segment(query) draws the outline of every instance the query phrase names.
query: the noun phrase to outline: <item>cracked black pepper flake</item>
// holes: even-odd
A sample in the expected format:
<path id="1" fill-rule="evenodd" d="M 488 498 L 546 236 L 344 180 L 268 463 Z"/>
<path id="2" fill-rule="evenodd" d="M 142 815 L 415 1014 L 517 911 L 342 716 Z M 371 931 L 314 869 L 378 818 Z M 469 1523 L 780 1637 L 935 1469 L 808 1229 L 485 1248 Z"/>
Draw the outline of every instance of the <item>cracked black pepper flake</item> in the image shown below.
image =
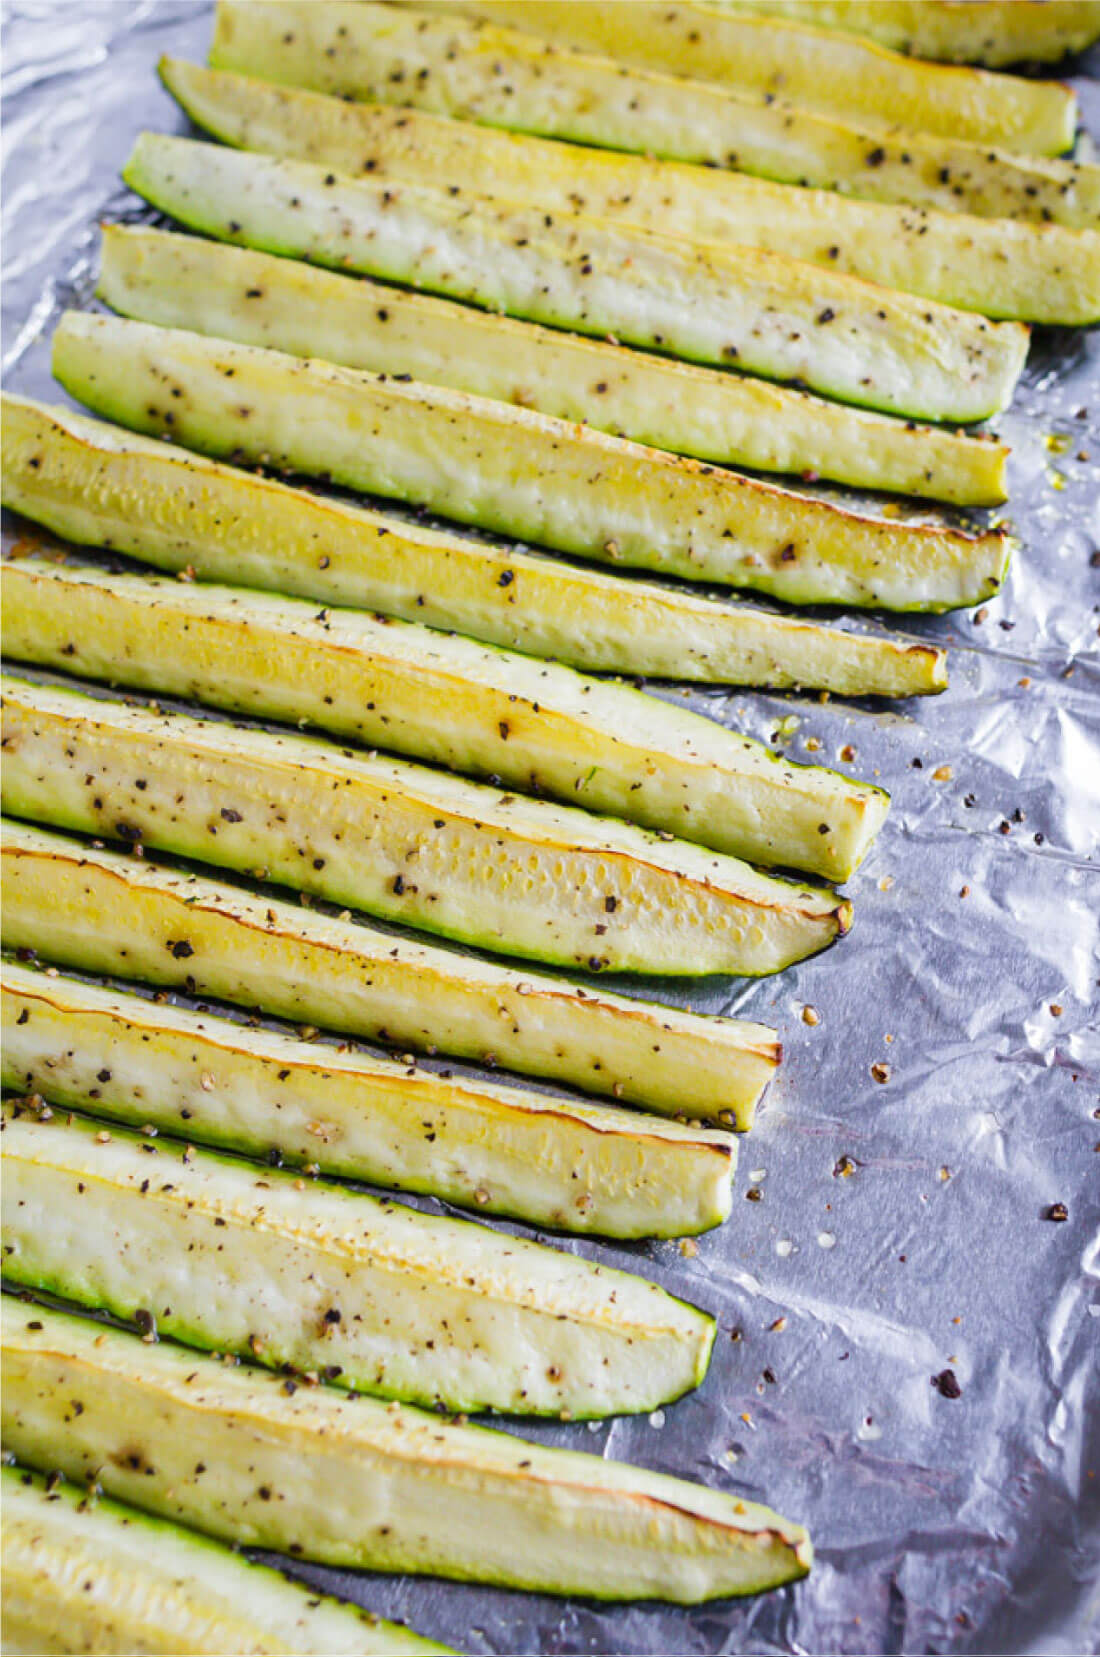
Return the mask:
<path id="1" fill-rule="evenodd" d="M 953 1370 L 949 1367 L 931 1378 L 931 1384 L 945 1399 L 959 1399 L 962 1395 L 962 1389 Z"/>
<path id="2" fill-rule="evenodd" d="M 1060 1201 L 1052 1204 L 1046 1209 L 1043 1216 L 1046 1220 L 1054 1222 L 1066 1222 L 1069 1218 L 1067 1205 Z"/>

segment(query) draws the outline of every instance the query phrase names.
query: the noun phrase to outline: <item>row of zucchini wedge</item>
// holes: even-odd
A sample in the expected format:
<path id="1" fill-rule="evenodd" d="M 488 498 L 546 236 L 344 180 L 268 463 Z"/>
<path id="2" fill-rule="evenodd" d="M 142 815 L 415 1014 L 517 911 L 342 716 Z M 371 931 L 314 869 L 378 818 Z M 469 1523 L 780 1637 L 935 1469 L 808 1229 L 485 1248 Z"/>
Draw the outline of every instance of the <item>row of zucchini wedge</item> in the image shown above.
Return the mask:
<path id="1" fill-rule="evenodd" d="M 808 472 L 975 505 L 1003 496 L 1002 446 L 889 418 L 980 419 L 1011 398 L 1032 320 L 1091 321 L 1100 307 L 1089 255 L 1090 174 L 981 151 L 966 206 L 1058 195 L 1060 224 L 1019 224 L 980 288 L 991 232 L 980 220 L 848 200 L 834 223 L 813 191 L 724 174 L 708 196 L 700 170 L 578 149 L 569 190 L 557 136 L 704 159 L 735 130 L 788 156 L 810 141 L 858 194 L 860 174 L 975 160 L 954 129 L 869 161 L 861 128 L 545 47 L 491 24 L 368 5 L 221 7 L 213 71 L 166 62 L 164 81 L 197 121 L 241 151 L 145 135 L 126 171 L 146 199 L 213 241 L 118 228 L 106 234 L 100 293 L 128 319 L 67 315 L 55 335 L 55 373 L 83 402 L 132 432 L 13 398 L 5 404 L 4 500 L 68 539 L 138 557 L 183 583 L 52 552 L 4 568 L 4 646 L 32 675 L 5 680 L 3 805 L 16 816 L 128 842 L 131 856 L 21 823 L 6 824 L 3 980 L 4 1079 L 5 1259 L 9 1284 L 131 1320 L 145 1338 L 7 1296 L 3 1309 L 7 1449 L 158 1514 L 158 1525 L 63 1495 L 53 1534 L 59 1580 L 96 1546 L 117 1578 L 136 1523 L 165 1572 L 192 1569 L 211 1596 L 200 1615 L 272 1650 L 242 1571 L 165 1521 L 336 1565 L 420 1571 L 561 1592 L 692 1601 L 791 1581 L 810 1566 L 809 1539 L 770 1511 L 676 1480 L 440 1420 L 407 1405 L 573 1417 L 653 1409 L 701 1380 L 715 1322 L 640 1276 L 329 1182 L 349 1175 L 562 1230 L 630 1238 L 700 1231 L 728 1214 L 736 1144 L 779 1057 L 773 1031 L 659 1006 L 439 949 L 310 906 L 314 897 L 541 962 L 674 973 L 775 971 L 847 929 L 846 900 L 762 874 L 738 858 L 842 880 L 859 864 L 887 809 L 880 790 L 782 760 L 706 721 L 571 668 L 884 692 L 939 689 L 941 653 L 733 606 L 386 518 L 222 463 L 309 473 L 573 555 L 800 600 L 934 611 L 987 598 L 1003 579 L 1008 538 L 864 517 L 700 462 Z M 400 1063 L 193 1002 L 197 993 L 337 1031 L 504 1065 L 695 1123 Z M 1062 93 L 980 85 L 967 115 L 1057 151 L 1070 104 Z M 283 724 L 268 730 L 55 683 L 42 668 Z M 305 906 L 145 858 L 145 846 L 297 889 Z M 510 122 L 542 136 L 506 138 L 452 118 L 497 119 L 487 51 L 515 70 Z M 354 1612 L 313 1603 L 332 1648 L 369 1649 Z M 427 114 L 346 105 L 331 92 L 425 105 Z M 841 402 L 728 374 L 730 367 L 807 384 Z M 160 986 L 156 994 L 86 982 L 89 970 Z M 935 76 L 915 76 L 917 103 L 942 111 Z M 593 87 L 602 125 L 576 125 Z M 643 57 L 630 5 L 623 44 Z"/>
<path id="2" fill-rule="evenodd" d="M 95 1478 L 107 1494 L 225 1539 L 335 1565 L 431 1574 L 600 1598 L 660 1598 L 683 1603 L 769 1587 L 806 1574 L 811 1550 L 804 1531 L 763 1507 L 697 1485 L 587 1454 L 554 1449 L 403 1406 L 208 1356 L 165 1342 L 145 1343 L 130 1333 L 3 1296 L 3 1435 L 10 1453 L 32 1465 L 50 1467 L 79 1482 Z"/>
<path id="3" fill-rule="evenodd" d="M 652 1410 L 700 1384 L 709 1362 L 715 1321 L 645 1279 L 476 1224 L 434 1215 L 160 1137 L 148 1123 L 141 1133 L 9 1104 L 2 1115 L 5 1198 L 2 1236 L 5 1277 L 13 1284 L 49 1290 L 208 1350 L 235 1353 L 276 1369 L 318 1373 L 339 1386 L 435 1408 L 585 1418 Z"/>
<path id="4" fill-rule="evenodd" d="M 780 881 L 735 858 L 616 820 L 468 782 L 446 773 L 332 745 L 310 737 L 209 720 L 8 675 L 3 680 L 3 809 L 16 816 L 137 843 L 245 873 L 491 951 L 573 967 L 693 976 L 721 972 L 753 976 L 774 972 L 825 947 L 850 928 L 851 904 L 830 891 Z"/>
<path id="5" fill-rule="evenodd" d="M 827 502 L 522 408 L 432 384 L 358 370 L 178 329 L 69 310 L 53 337 L 53 371 L 70 392 L 100 414 L 147 435 L 170 436 L 201 452 L 304 473 L 446 513 L 447 517 L 564 552 L 686 579 L 750 588 L 786 601 L 937 611 L 977 603 L 994 595 L 1003 581 L 1011 545 L 1003 530 L 964 531 L 857 515 Z"/>
<path id="6" fill-rule="evenodd" d="M 331 1043 L 320 1046 L 286 1031 L 154 999 L 5 960 L 0 971 L 4 1088 L 128 1124 L 318 1172 L 436 1196 L 473 1210 L 497 1213 L 565 1231 L 626 1238 L 696 1233 L 728 1216 L 738 1143 L 731 1135 L 698 1125 L 643 1117 L 620 1107 L 460 1077 Z M 14 875 L 15 937 L 28 935 L 26 870 L 17 862 Z M 103 947 L 91 966 L 125 965 L 118 950 Z"/>
<path id="7" fill-rule="evenodd" d="M 905 422 L 813 396 L 796 388 L 591 339 L 229 243 L 133 226 L 103 227 L 98 294 L 116 311 L 134 318 L 383 373 L 400 374 L 511 403 L 700 460 L 799 475 L 806 473 L 851 485 L 915 495 L 960 505 L 996 505 L 1005 498 L 1006 447 L 990 437 Z M 345 118 L 361 108 L 325 99 Z M 514 137 L 469 129 L 477 141 Z M 407 123 L 413 115 L 382 110 Z"/>
<path id="8" fill-rule="evenodd" d="M 699 241 L 573 212 L 560 214 L 493 196 L 457 197 L 445 188 L 337 172 L 324 165 L 146 132 L 140 136 L 123 172 L 127 182 L 151 204 L 205 235 L 407 285 L 539 323 L 669 353 L 696 362 L 801 383 L 836 400 L 921 419 L 961 422 L 985 419 L 1007 407 L 1027 356 L 1028 331 L 1020 322 L 998 322 L 759 248 Z"/>
<path id="9" fill-rule="evenodd" d="M 597 0 L 549 0 L 535 10 L 519 0 L 395 0 L 418 11 L 459 13 L 494 24 L 516 27 L 567 48 L 607 50 L 626 63 L 651 64 L 678 78 L 716 80 L 730 87 L 764 91 L 780 89 L 784 98 L 802 108 L 832 111 L 880 127 L 934 132 L 1045 153 L 1060 153 L 1072 142 L 1075 99 L 1066 86 L 974 72 L 962 74 L 843 40 L 751 15 L 752 5 L 734 0 L 733 15 L 716 17 L 710 7 L 691 0 L 670 16 L 641 0 L 627 0 L 614 23 Z"/>
<path id="10" fill-rule="evenodd" d="M 490 197 L 556 214 L 581 214 L 643 231 L 762 249 L 990 317 L 1063 323 L 1095 317 L 1100 304 L 1094 271 L 1100 216 L 1100 167 L 1052 164 L 1072 172 L 1073 188 L 1063 178 L 1023 175 L 1016 200 L 992 218 L 937 207 L 866 201 L 732 171 L 708 168 L 488 126 L 421 108 L 358 102 L 303 86 L 279 85 L 246 74 L 165 58 L 159 68 L 164 85 L 196 125 L 233 147 L 309 162 L 395 186 L 433 187 L 460 199 Z M 1012 161 L 1009 174 L 1024 170 Z"/>
<path id="11" fill-rule="evenodd" d="M 594 0 L 510 7 L 506 21 L 487 20 L 488 5 L 442 3 L 398 8 L 354 0 L 317 7 L 308 0 L 276 0 L 259 8 L 243 0 L 220 0 L 211 62 L 216 67 L 341 96 L 401 105 L 581 143 L 712 165 L 880 201 L 1005 217 L 1074 214 L 1077 188 L 1086 222 L 1096 223 L 1097 169 L 1054 160 L 1073 143 L 1077 113 L 1075 95 L 1065 85 L 914 64 L 873 47 L 853 48 L 828 35 L 770 21 L 725 19 L 708 6 L 682 4 L 663 15 L 645 0 L 618 0 L 613 13 Z M 772 62 L 753 66 L 752 45 L 768 42 Z M 824 65 L 854 51 L 857 63 Z M 737 84 L 755 72 L 757 85 Z"/>
<path id="12" fill-rule="evenodd" d="M 596 982 L 580 983 L 450 951 L 244 887 L 5 819 L 2 832 L 3 946 L 86 972 L 140 980 L 158 987 L 220 998 L 305 1026 L 327 1028 L 431 1054 L 436 1051 L 568 1085 L 666 1115 L 746 1129 L 781 1056 L 773 1028 L 744 1020 L 702 1015 L 614 993 Z M 431 1086 L 432 1100 L 453 1099 L 450 1090 Z M 300 1157 L 300 1140 L 285 1149 Z"/>
<path id="13" fill-rule="evenodd" d="M 75 414 L 7 394 L 0 398 L 3 502 L 71 541 L 132 555 L 163 571 L 314 600 L 320 604 L 366 609 L 592 672 L 824 690 L 844 695 L 906 696 L 937 692 L 946 686 L 946 653 L 933 645 L 864 632 L 854 633 L 592 568 L 438 530 L 315 493 Z"/>

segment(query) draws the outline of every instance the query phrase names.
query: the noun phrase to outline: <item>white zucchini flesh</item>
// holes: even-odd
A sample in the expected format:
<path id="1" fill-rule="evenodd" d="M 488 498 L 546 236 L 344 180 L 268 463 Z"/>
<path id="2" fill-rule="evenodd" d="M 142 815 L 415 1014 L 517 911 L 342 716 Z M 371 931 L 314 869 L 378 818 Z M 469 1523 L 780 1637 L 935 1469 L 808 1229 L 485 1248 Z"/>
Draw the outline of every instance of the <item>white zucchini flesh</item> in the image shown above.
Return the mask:
<path id="1" fill-rule="evenodd" d="M 136 227 L 104 226 L 98 296 L 126 317 L 378 372 L 400 374 L 522 406 L 695 458 L 899 491 L 962 504 L 994 504 L 1004 499 L 1006 447 L 990 437 L 917 425 L 820 399 L 795 389 L 568 334 L 279 257 L 202 238 Z"/>
<path id="2" fill-rule="evenodd" d="M 688 1392 L 704 1378 L 714 1338 L 715 1320 L 646 1279 L 465 1220 L 446 1218 L 158 1137 L 144 1137 L 73 1116 L 40 1119 L 9 1104 L 3 1111 L 3 1266 L 7 1280 L 134 1320 L 204 1350 L 250 1356 L 270 1368 L 319 1373 L 339 1386 L 436 1408 L 589 1418 L 651 1410 Z"/>
<path id="3" fill-rule="evenodd" d="M 303 737 L 172 714 L 4 676 L 2 809 L 14 815 L 150 846 L 263 878 L 469 944 L 549 963 L 688 976 L 719 972 L 764 975 L 818 951 L 849 930 L 852 905 L 831 892 L 777 880 L 738 860 L 617 821 L 473 784 L 448 774 Z"/>
<path id="4" fill-rule="evenodd" d="M 1022 62 L 1051 62 L 1083 50 L 1100 36 L 1100 9 L 1094 0 L 707 0 L 721 10 L 779 17 L 867 37 L 894 51 L 936 61 L 979 64 L 993 69 Z"/>
<path id="5" fill-rule="evenodd" d="M 337 1657 L 444 1657 L 449 1649 L 245 1558 L 221 1544 L 102 1496 L 89 1499 L 86 1489 L 9 1464 L 0 1473 L 0 1543 L 3 1555 L 3 1652 L 30 1656 L 83 1652 L 131 1657 L 135 1653 L 212 1657 L 315 1653 Z"/>
<path id="6" fill-rule="evenodd" d="M 705 1487 L 587 1454 L 551 1449 L 505 1434 L 452 1423 L 401 1405 L 288 1382 L 252 1366 L 227 1367 L 212 1358 L 163 1343 L 147 1346 L 129 1334 L 3 1296 L 3 1442 L 22 1460 L 81 1480 L 94 1473 L 107 1493 L 240 1544 L 261 1546 L 335 1565 L 424 1573 L 529 1589 L 613 1599 L 656 1598 L 685 1603 L 772 1587 L 806 1574 L 813 1556 L 806 1532 L 763 1507 Z"/>
<path id="7" fill-rule="evenodd" d="M 517 31 L 469 21 L 448 4 L 445 16 L 413 15 L 356 3 L 342 7 L 243 5 L 232 16 L 232 37 L 211 54 L 215 67 L 339 96 L 394 105 L 412 105 L 428 112 L 591 146 L 752 174 L 786 184 L 832 190 L 867 200 L 994 217 L 1072 214 L 1096 208 L 1098 168 L 980 141 L 872 124 L 860 117 L 816 112 L 774 94 L 681 79 L 648 67 L 628 68 L 608 57 L 565 51 Z M 1066 150 L 1072 141 L 1075 105 L 1071 93 L 1057 89 L 1068 119 L 1057 148 Z M 618 1 L 604 21 L 613 30 L 626 10 Z"/>
<path id="8" fill-rule="evenodd" d="M 1099 316 L 1100 168 L 1077 170 L 1072 191 L 1054 191 L 1055 206 L 1043 200 L 1034 215 L 1053 214 L 1055 222 L 990 221 L 971 214 L 840 198 L 835 191 L 797 187 L 733 172 L 602 150 L 479 125 L 402 106 L 370 105 L 173 60 L 161 60 L 160 73 L 165 85 L 192 119 L 221 140 L 248 150 L 323 164 L 351 176 L 446 188 L 453 193 L 527 202 L 552 213 L 578 212 L 696 241 L 742 244 L 799 259 L 991 317 L 1058 323 L 1090 322 Z M 240 307 L 248 317 L 264 307 Z"/>
<path id="9" fill-rule="evenodd" d="M 679 76 L 781 97 L 789 103 L 871 127 L 935 133 L 1030 154 L 1058 154 L 1072 145 L 1078 109 L 1074 93 L 1065 85 L 915 61 L 867 41 L 797 22 L 731 12 L 686 0 L 662 9 L 646 0 L 615 0 L 614 11 L 597 0 L 541 0 L 535 8 L 521 0 L 414 0 L 427 11 L 458 11 L 492 24 L 524 30 L 555 46 L 604 53 L 621 62 L 646 66 Z M 219 34 L 248 8 L 241 0 L 219 0 Z M 300 3 L 273 5 L 271 22 L 309 9 Z M 334 8 L 334 16 L 354 9 L 354 2 Z"/>
<path id="10" fill-rule="evenodd" d="M 945 651 L 918 640 L 847 632 L 503 547 L 434 531 L 305 491 L 61 409 L 0 393 L 3 503 L 75 541 L 128 553 L 162 569 L 353 607 L 364 607 L 582 668 L 706 681 L 808 686 L 842 694 L 914 695 L 940 692 L 947 683 Z"/>
<path id="11" fill-rule="evenodd" d="M 145 132 L 138 140 L 124 170 L 125 180 L 146 200 L 191 227 L 216 238 L 418 288 L 539 323 L 653 349 L 693 361 L 798 382 L 842 401 L 921 419 L 963 422 L 987 418 L 1008 405 L 1028 351 L 1028 330 L 1019 323 L 997 322 L 758 248 L 697 242 L 579 213 L 554 215 L 527 204 L 480 196 L 470 203 L 444 189 L 415 184 L 388 185 L 298 161 Z"/>
<path id="12" fill-rule="evenodd" d="M 999 590 L 1011 545 L 1000 529 L 970 535 L 959 530 L 861 517 L 824 502 L 523 409 L 424 383 L 406 382 L 260 348 L 88 313 L 66 312 L 53 337 L 53 368 L 67 389 L 97 411 L 148 435 L 166 434 L 202 452 L 247 458 L 424 505 L 467 523 L 541 542 L 561 551 L 695 580 L 753 587 L 785 600 L 936 610 L 977 603 Z"/>
<path id="13" fill-rule="evenodd" d="M 645 1121 L 627 1110 L 462 1078 L 301 1040 L 279 1030 L 251 1028 L 214 1014 L 153 1002 L 142 997 L 5 962 L 0 970 L 3 1087 L 43 1097 L 54 1105 L 86 1109 L 144 1130 L 148 1126 L 204 1144 L 306 1166 L 321 1172 L 434 1195 L 454 1203 L 568 1231 L 620 1237 L 678 1236 L 707 1229 L 728 1217 L 738 1143 L 726 1133 L 657 1120 Z"/>
<path id="14" fill-rule="evenodd" d="M 89 564 L 24 558 L 3 565 L 2 641 L 5 656 L 118 685 L 174 696 L 349 738 L 645 825 L 759 863 L 795 868 L 843 882 L 855 871 L 885 818 L 890 798 L 881 790 L 822 767 L 794 764 L 753 739 L 628 687 L 579 676 L 569 669 L 407 624 L 230 587 L 194 585 L 156 576 L 113 574 Z"/>
<path id="15" fill-rule="evenodd" d="M 481 960 L 371 929 L 346 917 L 333 918 L 235 886 L 89 845 L 5 819 L 0 842 L 5 900 L 1 914 L 3 943 L 78 969 L 113 974 L 218 997 L 286 1019 L 432 1052 L 436 1050 L 573 1085 L 663 1113 L 747 1128 L 781 1057 L 774 1029 L 745 1020 L 703 1015 Z"/>

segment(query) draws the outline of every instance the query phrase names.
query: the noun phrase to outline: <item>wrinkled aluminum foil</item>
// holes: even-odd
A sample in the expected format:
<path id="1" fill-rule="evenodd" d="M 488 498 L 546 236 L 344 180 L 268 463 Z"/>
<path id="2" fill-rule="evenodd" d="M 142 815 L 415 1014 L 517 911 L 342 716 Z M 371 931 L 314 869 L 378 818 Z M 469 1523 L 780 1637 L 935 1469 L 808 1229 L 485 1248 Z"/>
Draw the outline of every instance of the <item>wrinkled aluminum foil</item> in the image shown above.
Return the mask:
<path id="1" fill-rule="evenodd" d="M 561 1244 L 647 1274 L 716 1313 L 721 1328 L 709 1377 L 696 1394 L 649 1418 L 529 1430 L 532 1436 L 690 1477 L 767 1502 L 811 1527 L 818 1561 L 808 1581 L 761 1598 L 684 1610 L 658 1606 L 605 1606 L 412 1579 L 294 1567 L 304 1576 L 471 1653 L 691 1653 L 1079 1652 L 1100 1650 L 1100 1161 L 1100 647 L 1100 335 L 1037 332 L 1024 384 L 999 428 L 1013 446 L 1010 517 L 1023 543 L 1004 594 L 979 612 L 915 623 L 921 634 L 953 646 L 951 688 L 941 699 L 884 707 L 806 697 L 660 689 L 801 759 L 829 763 L 887 786 L 895 805 L 874 852 L 852 883 L 856 928 L 842 946 L 769 982 L 631 985 L 709 1011 L 736 1011 L 780 1025 L 787 1060 L 742 1154 L 733 1218 L 684 1254 L 678 1245 Z M 201 58 L 212 23 L 207 6 L 167 0 L 24 0 L 4 7 L 4 371 L 9 388 L 61 402 L 48 370 L 48 338 L 61 308 L 92 303 L 99 218 L 147 217 L 117 173 L 140 129 L 185 130 L 153 72 L 159 52 Z M 1099 53 L 1074 76 L 1092 132 L 1100 135 Z M 961 1395 L 932 1383 L 950 1368 Z M 1045 1217 L 1062 1202 L 1068 1221 Z"/>

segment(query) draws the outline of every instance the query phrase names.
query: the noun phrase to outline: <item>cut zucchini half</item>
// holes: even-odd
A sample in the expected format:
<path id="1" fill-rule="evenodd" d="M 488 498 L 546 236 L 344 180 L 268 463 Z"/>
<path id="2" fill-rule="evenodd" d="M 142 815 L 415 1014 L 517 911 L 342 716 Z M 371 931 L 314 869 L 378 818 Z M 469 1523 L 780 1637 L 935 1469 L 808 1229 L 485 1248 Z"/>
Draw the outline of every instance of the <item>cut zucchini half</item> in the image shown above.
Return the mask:
<path id="1" fill-rule="evenodd" d="M 224 240 L 434 292 L 534 322 L 623 341 L 694 361 L 799 382 L 844 402 L 917 418 L 957 422 L 983 419 L 1008 406 L 1027 354 L 1028 332 L 1020 323 L 996 322 L 757 248 L 696 242 L 576 213 L 556 216 L 529 205 L 481 197 L 470 203 L 444 189 L 403 183 L 399 188 L 306 163 L 146 132 L 139 138 L 124 171 L 126 180 L 144 199 L 197 230 Z"/>
<path id="2" fill-rule="evenodd" d="M 89 1110 L 142 1129 L 148 1126 L 216 1147 L 303 1165 L 325 1173 L 423 1193 L 473 1208 L 567 1231 L 629 1238 L 678 1236 L 708 1229 L 728 1217 L 738 1144 L 730 1135 L 672 1122 L 644 1121 L 630 1111 L 438 1073 L 349 1050 L 311 1044 L 278 1030 L 258 1029 L 220 1017 L 4 962 L 0 974 L 4 1087 L 41 1096 L 54 1105 Z"/>
<path id="3" fill-rule="evenodd" d="M 997 593 L 1005 573 L 1011 544 L 1001 529 L 970 535 L 955 529 L 861 517 L 828 503 L 527 410 L 420 382 L 407 382 L 260 348 L 88 313 L 66 312 L 54 335 L 53 367 L 65 387 L 95 410 L 148 435 L 169 435 L 202 452 L 287 468 L 438 510 L 456 520 L 542 543 L 561 551 L 696 580 L 752 587 L 786 600 L 935 611 L 977 603 Z"/>
<path id="4" fill-rule="evenodd" d="M 914 695 L 940 692 L 947 684 L 945 651 L 921 641 L 846 632 L 494 545 L 431 530 L 280 483 L 55 407 L 1 393 L 3 503 L 75 541 L 125 552 L 163 569 L 350 606 L 363 606 L 576 667 L 692 680 L 822 688 L 838 694 Z"/>
<path id="5" fill-rule="evenodd" d="M 1081 52 L 1100 36 L 1100 9 L 1095 0 L 707 0 L 721 10 L 779 17 L 867 37 L 891 50 L 939 62 L 980 64 L 994 69 L 1017 63 L 1055 62 L 1069 54 Z"/>
<path id="6" fill-rule="evenodd" d="M 82 1481 L 93 1475 L 107 1493 L 225 1539 L 340 1566 L 418 1573 L 601 1599 L 664 1599 L 685 1604 L 773 1587 L 807 1574 L 813 1556 L 806 1532 L 767 1509 L 715 1490 L 592 1455 L 544 1447 L 506 1434 L 452 1423 L 414 1409 L 301 1384 L 249 1366 L 233 1367 L 167 1343 L 150 1345 L 101 1324 L 3 1297 L 3 1442 L 20 1460 Z"/>
<path id="7" fill-rule="evenodd" d="M 843 882 L 856 870 L 886 816 L 890 798 L 881 790 L 818 766 L 794 764 L 759 743 L 689 711 L 625 687 L 417 626 L 235 588 L 187 584 L 164 577 L 111 574 L 88 564 L 24 558 L 3 565 L 3 654 L 42 666 L 347 737 L 645 825 L 761 864 L 795 868 Z"/>
<path id="8" fill-rule="evenodd" d="M 523 406 L 694 458 L 776 472 L 815 474 L 858 486 L 889 489 L 965 505 L 1003 502 L 1007 447 L 991 438 L 903 422 L 755 378 L 714 370 L 478 311 L 449 300 L 413 293 L 213 240 L 136 227 L 105 226 L 98 293 L 115 310 L 132 318 L 388 374 L 401 374 Z"/>
<path id="9" fill-rule="evenodd" d="M 323 742 L 129 705 L 8 676 L 4 681 L 4 809 L 16 815 L 151 846 L 264 878 L 475 945 L 537 959 L 604 969 L 697 976 L 718 971 L 762 975 L 822 949 L 849 928 L 852 905 L 830 892 L 776 880 L 732 859 L 628 825 L 484 788 L 436 771 L 335 748 Z"/>
<path id="10" fill-rule="evenodd" d="M 852 115 L 826 115 L 763 94 L 681 79 L 644 68 L 629 69 L 611 59 L 558 50 L 521 33 L 469 22 L 448 5 L 445 17 L 413 16 L 357 3 L 335 12 L 308 4 L 296 7 L 242 5 L 233 20 L 233 41 L 213 54 L 215 67 L 330 94 L 394 105 L 411 104 L 427 112 L 587 145 L 751 174 L 796 186 L 832 190 L 874 201 L 997 217 L 1054 215 L 1064 192 L 1071 213 L 1096 200 L 1096 168 L 954 137 L 870 125 Z M 1066 88 L 1057 89 L 1069 115 L 1061 150 L 1072 142 L 1073 100 Z M 294 10 L 293 42 L 288 46 L 279 14 Z M 623 6 L 605 18 L 612 29 Z"/>
<path id="11" fill-rule="evenodd" d="M 195 123 L 237 147 L 331 166 L 343 173 L 528 203 L 553 213 L 579 212 L 693 240 L 737 243 L 779 253 L 988 316 L 1058 323 L 1092 321 L 1100 311 L 1100 281 L 1096 274 L 1100 238 L 1067 228 L 1100 225 L 1100 168 L 1077 169 L 1073 190 L 1053 193 L 1052 224 L 1008 221 L 837 197 L 834 191 L 796 187 L 738 173 L 586 147 L 451 119 L 405 107 L 368 105 L 168 59 L 159 66 L 163 82 Z M 171 291 L 186 297 L 182 279 Z"/>
<path id="12" fill-rule="evenodd" d="M 39 1118 L 11 1103 L 3 1107 L 4 1271 L 8 1281 L 135 1321 L 206 1351 L 230 1351 L 276 1369 L 318 1373 L 341 1387 L 434 1408 L 588 1418 L 652 1410 L 696 1387 L 707 1373 L 715 1320 L 646 1279 L 465 1220 L 442 1217 L 158 1137 L 144 1137 L 73 1116 Z"/>
<path id="13" fill-rule="evenodd" d="M 226 1654 L 322 1654 L 326 1657 L 444 1657 L 451 1650 L 326 1594 L 188 1530 L 58 1479 L 8 1464 L 0 1473 L 0 1542 L 3 1554 L 3 1651 L 13 1653 L 56 1654 L 81 1651 L 130 1657 L 134 1652 L 220 1657 Z"/>
<path id="14" fill-rule="evenodd" d="M 263 878 L 475 946 L 554 964 L 680 976 L 720 973 L 767 975 L 822 949 L 849 930 L 852 905 L 831 892 L 773 879 L 736 859 L 614 820 L 484 787 L 435 770 L 335 747 L 315 739 L 172 714 L 7 676 L 3 679 L 3 810 L 15 815 L 150 846 Z"/>
<path id="15" fill-rule="evenodd" d="M 3 822 L 3 944 L 82 970 L 120 975 L 232 1001 L 290 1020 L 432 1052 L 443 1052 L 576 1086 L 664 1113 L 746 1129 L 781 1056 L 774 1029 L 750 1021 L 702 1015 L 551 977 L 521 972 L 300 908 L 292 903 L 55 835 L 29 825 Z"/>
<path id="16" fill-rule="evenodd" d="M 915 61 L 871 43 L 800 22 L 773 19 L 681 0 L 675 9 L 661 10 L 646 0 L 616 0 L 613 11 L 598 0 L 542 0 L 534 9 L 524 0 L 414 0 L 426 11 L 460 12 L 489 24 L 482 53 L 491 51 L 492 25 L 534 33 L 542 44 L 605 54 L 618 61 L 760 95 L 779 95 L 793 105 L 879 129 L 934 133 L 1029 154 L 1056 155 L 1072 146 L 1077 120 L 1077 98 L 1067 85 Z M 275 3 L 269 18 L 252 20 L 246 0 L 220 0 L 217 40 L 258 28 L 294 28 L 294 39 L 279 42 L 287 54 L 303 51 L 301 30 L 307 3 Z M 345 24 L 359 5 L 346 3 L 330 7 L 329 29 Z M 359 41 L 353 35 L 344 45 L 348 54 Z M 415 27 L 415 11 L 405 20 Z"/>

